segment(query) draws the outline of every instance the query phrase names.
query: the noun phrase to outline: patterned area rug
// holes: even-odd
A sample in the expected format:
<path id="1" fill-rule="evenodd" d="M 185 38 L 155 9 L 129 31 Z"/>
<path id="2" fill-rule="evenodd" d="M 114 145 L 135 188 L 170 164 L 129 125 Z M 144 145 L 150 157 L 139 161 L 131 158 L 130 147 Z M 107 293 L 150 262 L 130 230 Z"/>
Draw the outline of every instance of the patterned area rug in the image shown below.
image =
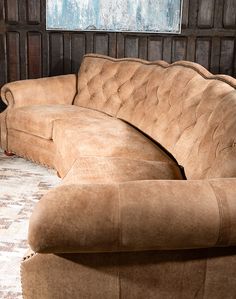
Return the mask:
<path id="1" fill-rule="evenodd" d="M 56 176 L 56 172 L 15 156 L 11 157 L 6 157 L 0 149 L 0 299 L 22 299 L 20 277 L 20 263 L 23 256 L 27 249 L 27 234 L 29 218 L 36 203 L 42 196 L 47 191 L 60 183 L 60 179 Z"/>

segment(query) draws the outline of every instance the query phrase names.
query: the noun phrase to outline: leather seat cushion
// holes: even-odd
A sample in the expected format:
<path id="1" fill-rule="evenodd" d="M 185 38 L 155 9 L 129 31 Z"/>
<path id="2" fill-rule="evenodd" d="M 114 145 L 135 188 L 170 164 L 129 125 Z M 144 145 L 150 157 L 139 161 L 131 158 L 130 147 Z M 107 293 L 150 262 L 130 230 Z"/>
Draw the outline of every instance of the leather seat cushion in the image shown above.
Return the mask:
<path id="1" fill-rule="evenodd" d="M 57 147 L 57 151 L 55 165 L 62 177 L 68 172 L 78 157 L 91 157 L 95 156 L 102 157 L 116 157 L 128 159 L 169 162 L 175 163 L 160 147 L 130 125 L 118 119 L 96 112 L 98 113 L 93 115 L 85 114 L 79 118 L 72 118 L 65 120 L 61 119 L 54 122 L 53 139 Z"/>
<path id="2" fill-rule="evenodd" d="M 52 139 L 53 125 L 55 120 L 60 119 L 68 119 L 72 117 L 80 117 L 81 114 L 87 113 L 90 114 L 97 112 L 92 110 L 72 105 L 34 105 L 32 106 L 26 106 L 9 110 L 7 120 L 7 125 L 8 129 L 13 129 L 34 135 L 48 140 Z"/>
<path id="3" fill-rule="evenodd" d="M 149 161 L 129 159 L 122 158 L 106 157 L 79 157 L 63 180 L 61 184 L 76 184 L 79 182 L 80 184 L 99 183 L 109 183 L 129 181 L 142 180 L 155 180 L 159 179 L 163 180 L 178 179 L 182 179 L 182 175 L 178 166 L 172 163 L 166 162 Z"/>

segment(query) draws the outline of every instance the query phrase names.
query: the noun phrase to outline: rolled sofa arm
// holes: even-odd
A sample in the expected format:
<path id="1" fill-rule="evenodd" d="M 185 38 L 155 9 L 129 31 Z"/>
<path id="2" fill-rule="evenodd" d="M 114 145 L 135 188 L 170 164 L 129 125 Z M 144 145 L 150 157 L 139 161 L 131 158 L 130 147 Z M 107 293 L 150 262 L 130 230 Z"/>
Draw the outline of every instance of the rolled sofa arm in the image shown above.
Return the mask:
<path id="1" fill-rule="evenodd" d="M 114 252 L 125 251 L 165 250 L 201 248 L 236 245 L 236 179 L 215 179 L 206 181 L 138 181 L 106 185 L 62 185 L 46 194 L 37 205 L 30 219 L 29 234 L 29 244 L 34 251 L 44 253 Z"/>
<path id="2" fill-rule="evenodd" d="M 12 106 L 16 107 L 32 105 L 45 104 L 72 104 L 74 98 L 76 93 L 76 74 L 71 74 L 69 75 L 65 75 L 45 78 L 24 80 L 8 83 L 3 86 L 1 90 L 1 98 L 8 106 Z"/>

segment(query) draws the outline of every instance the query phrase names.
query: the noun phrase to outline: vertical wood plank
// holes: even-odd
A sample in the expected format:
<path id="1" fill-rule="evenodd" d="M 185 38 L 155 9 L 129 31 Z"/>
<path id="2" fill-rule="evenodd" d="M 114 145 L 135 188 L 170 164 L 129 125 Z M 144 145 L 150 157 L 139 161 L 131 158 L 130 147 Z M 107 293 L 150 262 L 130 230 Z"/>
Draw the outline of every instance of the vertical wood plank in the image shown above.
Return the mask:
<path id="1" fill-rule="evenodd" d="M 50 40 L 50 34 L 46 32 L 43 32 L 42 35 L 42 57 L 43 63 L 42 67 L 43 75 L 44 77 L 48 77 L 50 74 Z"/>
<path id="2" fill-rule="evenodd" d="M 201 28 L 212 28 L 213 26 L 214 14 L 214 10 L 215 0 L 200 0 L 199 4 L 198 21 L 198 26 Z"/>
<path id="3" fill-rule="evenodd" d="M 94 48 L 94 33 L 92 32 L 87 32 L 86 35 L 86 53 L 92 53 Z"/>
<path id="4" fill-rule="evenodd" d="M 141 38 L 140 36 L 139 43 L 139 57 L 140 59 L 144 59 L 146 60 L 148 55 L 147 42 L 147 38 L 146 36 L 142 36 Z"/>
<path id="5" fill-rule="evenodd" d="M 41 7 L 40 6 L 40 0 L 28 0 L 27 3 L 28 4 L 27 9 L 27 19 L 28 23 L 33 24 L 39 24 L 40 22 Z"/>
<path id="6" fill-rule="evenodd" d="M 163 43 L 163 60 L 164 60 L 169 63 L 171 63 L 172 51 L 172 38 L 170 37 L 165 37 Z"/>
<path id="7" fill-rule="evenodd" d="M 16 0 L 18 1 L 18 5 L 19 13 L 18 11 L 19 17 L 19 23 L 24 24 L 22 23 L 26 24 L 27 22 L 27 1 L 29 0 Z"/>
<path id="8" fill-rule="evenodd" d="M 64 63 L 63 58 L 64 60 L 63 53 L 64 55 L 63 48 L 63 34 L 59 33 L 51 33 L 50 36 L 50 75 L 58 75 L 63 74 L 64 68 Z"/>
<path id="9" fill-rule="evenodd" d="M 44 25 L 44 27 L 41 31 L 42 35 L 42 69 L 43 77 L 48 77 L 50 74 L 50 40 L 49 35 L 50 37 L 50 32 L 45 30 L 46 28 L 46 1 L 44 0 L 39 0 L 41 9 L 40 18 L 41 22 L 40 25 Z"/>
<path id="10" fill-rule="evenodd" d="M 18 23 L 19 19 L 19 13 L 18 0 L 8 0 L 5 2 L 7 6 L 6 7 L 6 18 L 8 23 L 10 24 L 14 24 Z"/>
<path id="11" fill-rule="evenodd" d="M 219 66 L 220 64 L 220 60 L 221 42 L 219 37 L 214 37 L 212 38 L 211 51 L 211 60 L 210 71 L 215 74 L 218 74 L 220 70 Z"/>
<path id="12" fill-rule="evenodd" d="M 94 37 L 94 52 L 98 54 L 107 55 L 109 54 L 109 38 L 107 34 L 95 34 Z"/>
<path id="13" fill-rule="evenodd" d="M 72 67 L 72 73 L 77 73 L 81 64 L 83 57 L 86 51 L 86 43 L 85 34 L 81 33 L 82 34 L 73 33 L 71 39 L 71 49 Z"/>
<path id="14" fill-rule="evenodd" d="M 189 16 L 188 21 L 189 19 L 189 24 L 188 28 L 196 28 L 197 26 L 198 9 L 198 1 L 196 0 L 189 0 Z"/>
<path id="15" fill-rule="evenodd" d="M 136 36 L 127 35 L 125 39 L 125 57 L 133 57 L 138 58 L 139 56 L 139 38 Z"/>
<path id="16" fill-rule="evenodd" d="M 117 33 L 110 33 L 108 34 L 109 38 L 109 56 L 114 57 L 116 57 L 117 53 Z"/>
<path id="17" fill-rule="evenodd" d="M 117 33 L 117 58 L 123 58 L 125 54 L 125 39 L 124 34 L 120 33 Z"/>
<path id="18" fill-rule="evenodd" d="M 37 32 L 29 32 L 28 35 L 28 74 L 29 78 L 38 78 L 42 76 L 42 38 L 41 33 Z"/>
<path id="19" fill-rule="evenodd" d="M 196 42 L 196 62 L 200 64 L 206 68 L 209 69 L 210 63 L 210 58 L 211 42 L 209 39 L 199 38 Z"/>
<path id="20" fill-rule="evenodd" d="M 161 38 L 149 38 L 148 41 L 148 60 L 154 61 L 157 60 L 162 60 L 163 58 L 163 39 Z"/>
<path id="21" fill-rule="evenodd" d="M 225 28 L 235 28 L 236 22 L 236 1 L 234 0 L 225 0 L 224 3 L 224 10 L 223 23 Z"/>
<path id="22" fill-rule="evenodd" d="M 220 73 L 226 74 L 229 75 L 233 75 L 234 71 L 234 62 L 235 44 L 235 40 L 233 39 L 223 38 L 221 41 L 221 46 L 220 65 Z"/>
<path id="23" fill-rule="evenodd" d="M 190 36 L 189 38 L 188 36 L 187 47 L 187 55 L 186 59 L 189 61 L 195 61 L 196 45 L 196 37 L 192 36 Z"/>
<path id="24" fill-rule="evenodd" d="M 1 48 L 0 55 L 0 89 L 2 85 L 7 82 L 7 75 L 6 60 L 7 56 L 6 55 L 6 38 L 5 34 L 0 34 L 0 50 Z"/>
<path id="25" fill-rule="evenodd" d="M 172 48 L 173 46 L 172 53 L 172 62 L 180 60 L 186 60 L 186 54 L 187 50 L 186 45 L 186 38 L 175 38 L 173 41 Z"/>
<path id="26" fill-rule="evenodd" d="M 7 52 L 8 58 L 7 56 L 8 70 L 8 81 L 13 81 L 20 80 L 20 44 L 19 42 L 20 38 L 20 34 L 17 32 L 8 32 L 7 35 Z"/>
<path id="27" fill-rule="evenodd" d="M 64 50 L 63 55 L 64 73 L 65 74 L 70 74 L 71 72 L 72 67 L 71 50 L 71 34 L 69 32 L 65 32 L 63 35 L 63 43 L 64 45 L 63 52 Z"/>
<path id="28" fill-rule="evenodd" d="M 183 0 L 182 13 L 182 28 L 187 28 L 189 23 L 189 0 Z"/>
<path id="29" fill-rule="evenodd" d="M 223 26 L 223 17 L 224 5 L 224 1 L 226 0 L 215 0 L 215 4 L 214 19 L 214 28 L 222 28 Z"/>
<path id="30" fill-rule="evenodd" d="M 20 71 L 21 75 L 20 76 L 22 80 L 27 79 L 28 75 L 27 58 L 27 34 L 25 30 L 21 30 L 23 31 L 20 31 Z"/>
<path id="31" fill-rule="evenodd" d="M 2 22 L 2 24 L 5 20 L 5 5 L 4 0 L 1 0 L 0 3 L 0 22 Z"/>

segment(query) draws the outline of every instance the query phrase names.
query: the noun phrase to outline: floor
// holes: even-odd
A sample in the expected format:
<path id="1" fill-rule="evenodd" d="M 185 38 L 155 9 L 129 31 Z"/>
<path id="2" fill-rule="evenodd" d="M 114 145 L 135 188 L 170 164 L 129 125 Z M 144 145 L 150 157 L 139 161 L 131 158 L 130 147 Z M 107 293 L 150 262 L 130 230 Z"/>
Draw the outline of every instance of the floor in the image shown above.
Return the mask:
<path id="1" fill-rule="evenodd" d="M 27 237 L 28 221 L 34 206 L 45 192 L 60 183 L 60 179 L 56 175 L 54 170 L 47 169 L 41 166 L 16 156 L 10 157 L 5 156 L 0 149 L 0 299 L 22 299 L 20 279 L 20 263 L 23 256 L 27 249 Z"/>

